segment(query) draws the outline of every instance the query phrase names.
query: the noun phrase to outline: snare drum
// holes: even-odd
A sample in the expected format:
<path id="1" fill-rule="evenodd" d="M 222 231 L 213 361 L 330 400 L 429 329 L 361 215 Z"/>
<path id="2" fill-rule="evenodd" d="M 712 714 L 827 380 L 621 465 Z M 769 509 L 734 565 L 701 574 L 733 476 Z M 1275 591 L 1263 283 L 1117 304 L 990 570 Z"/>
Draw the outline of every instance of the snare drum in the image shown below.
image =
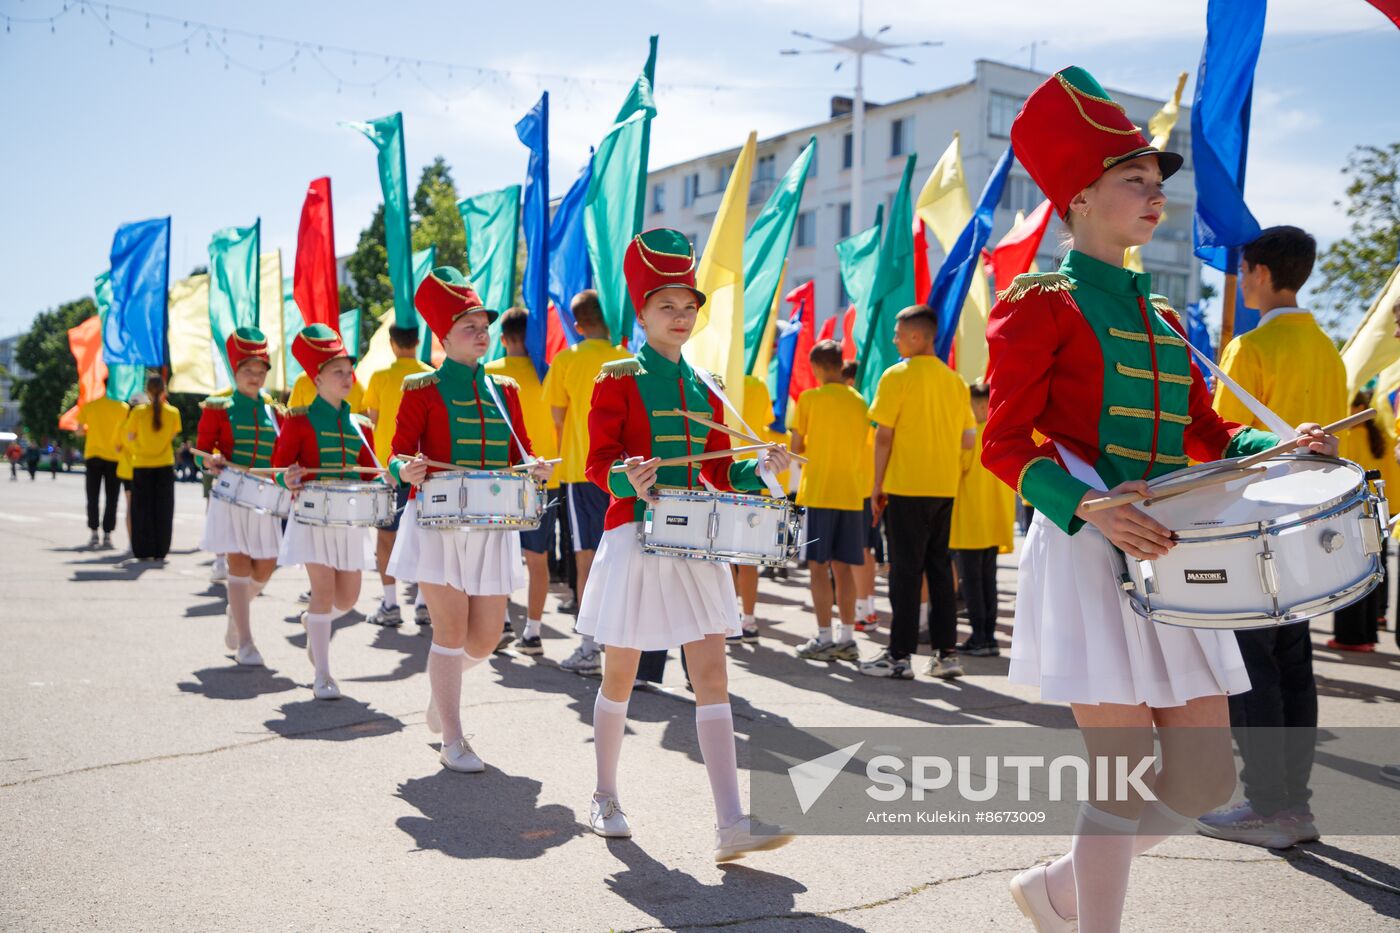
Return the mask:
<path id="1" fill-rule="evenodd" d="M 260 513 L 273 515 L 280 518 L 287 518 L 291 503 L 291 495 L 289 491 L 276 483 L 272 478 L 249 473 L 234 467 L 227 466 L 214 478 L 209 493 L 216 499 Z"/>
<path id="2" fill-rule="evenodd" d="M 293 510 L 296 521 L 310 526 L 384 527 L 393 523 L 396 504 L 395 489 L 382 483 L 352 483 L 312 482 L 303 485 L 295 498 Z"/>
<path id="3" fill-rule="evenodd" d="M 1176 532 L 1178 543 L 1166 556 L 1146 562 L 1124 557 L 1123 586 L 1136 613 L 1153 621 L 1196 628 L 1251 629 L 1300 622 L 1343 607 L 1364 597 L 1381 580 L 1381 544 L 1389 519 L 1382 481 L 1370 479 L 1360 467 L 1349 461 L 1313 455 L 1279 457 L 1265 462 L 1266 473 L 1250 482 L 1241 480 L 1182 494 L 1143 508 L 1147 514 Z M 1158 479 L 1155 484 L 1191 477 L 1219 466 L 1205 463 Z"/>
<path id="4" fill-rule="evenodd" d="M 796 558 L 799 548 L 802 508 L 791 504 L 787 499 L 748 494 L 714 493 L 699 490 L 661 489 L 656 492 L 657 501 L 646 508 L 639 535 L 643 552 L 659 555 L 761 566 L 782 566 Z"/>
<path id="5" fill-rule="evenodd" d="M 523 472 L 505 471 L 462 470 L 433 473 L 425 479 L 416 496 L 417 525 L 428 528 L 474 528 L 505 531 L 525 531 L 538 529 L 542 521 L 545 497 L 543 483 Z"/>

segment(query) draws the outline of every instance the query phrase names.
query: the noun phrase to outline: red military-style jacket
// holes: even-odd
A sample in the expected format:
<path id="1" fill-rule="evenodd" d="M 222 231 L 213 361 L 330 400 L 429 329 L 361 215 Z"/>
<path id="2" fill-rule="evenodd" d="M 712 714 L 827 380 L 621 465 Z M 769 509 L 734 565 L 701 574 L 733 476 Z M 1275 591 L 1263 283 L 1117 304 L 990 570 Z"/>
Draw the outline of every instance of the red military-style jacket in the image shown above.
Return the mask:
<path id="1" fill-rule="evenodd" d="M 352 415 L 348 403 L 342 402 L 338 411 L 318 395 L 309 406 L 290 410 L 273 451 L 272 464 L 275 468 L 298 464 L 307 468 L 328 468 L 357 466 L 374 467 L 372 426 Z M 317 473 L 314 481 L 337 481 L 370 482 L 376 475 L 347 469 L 342 472 Z M 285 486 L 285 474 L 279 473 L 276 481 Z"/>

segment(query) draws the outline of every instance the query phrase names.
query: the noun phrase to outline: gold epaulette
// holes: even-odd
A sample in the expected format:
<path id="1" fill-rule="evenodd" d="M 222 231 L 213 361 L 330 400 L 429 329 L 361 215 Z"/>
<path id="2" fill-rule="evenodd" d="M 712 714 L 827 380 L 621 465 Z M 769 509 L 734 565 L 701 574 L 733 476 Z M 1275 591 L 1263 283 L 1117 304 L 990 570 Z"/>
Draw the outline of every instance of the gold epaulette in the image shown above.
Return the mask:
<path id="1" fill-rule="evenodd" d="M 1076 286 L 1066 275 L 1056 272 L 1046 273 L 1026 273 L 1016 276 L 1008 287 L 997 294 L 997 300 L 1013 303 L 1018 301 L 1034 291 L 1049 293 L 1074 290 Z"/>
<path id="2" fill-rule="evenodd" d="M 285 414 L 289 417 L 306 416 L 309 410 L 309 406 L 299 406 L 295 407 L 290 407 L 285 410 Z"/>
<path id="3" fill-rule="evenodd" d="M 226 410 L 232 406 L 232 396 L 216 396 L 212 395 L 207 397 L 199 403 L 199 407 L 204 410 Z"/>
<path id="4" fill-rule="evenodd" d="M 621 378 L 627 376 L 636 376 L 646 373 L 639 360 L 634 357 L 612 361 L 604 363 L 599 374 L 594 381 L 599 382 L 606 378 Z"/>
<path id="5" fill-rule="evenodd" d="M 402 389 L 406 391 L 423 388 L 438 383 L 439 378 L 435 370 L 428 372 L 412 374 L 404 377 L 402 384 Z"/>
<path id="6" fill-rule="evenodd" d="M 1180 317 L 1178 313 L 1172 306 L 1166 297 L 1159 295 L 1151 295 L 1150 302 L 1152 307 L 1160 313 L 1169 315 L 1180 322 Z"/>
<path id="7" fill-rule="evenodd" d="M 716 386 L 722 390 L 726 388 L 723 377 L 719 374 L 711 371 L 707 371 Z"/>
<path id="8" fill-rule="evenodd" d="M 373 428 L 374 424 L 367 416 L 356 413 L 351 413 L 351 421 L 363 428 Z"/>
<path id="9" fill-rule="evenodd" d="M 490 376 L 498 387 L 508 388 L 519 391 L 519 383 L 513 378 L 505 375 L 492 373 Z"/>

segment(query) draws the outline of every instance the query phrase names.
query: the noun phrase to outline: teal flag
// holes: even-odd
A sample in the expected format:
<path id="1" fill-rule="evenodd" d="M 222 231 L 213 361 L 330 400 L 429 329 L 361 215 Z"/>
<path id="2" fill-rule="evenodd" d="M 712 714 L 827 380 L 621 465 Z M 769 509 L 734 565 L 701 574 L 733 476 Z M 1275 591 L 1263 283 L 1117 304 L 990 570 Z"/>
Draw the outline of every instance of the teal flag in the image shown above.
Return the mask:
<path id="1" fill-rule="evenodd" d="M 130 396 L 144 387 L 145 367 L 135 364 L 111 364 L 107 366 L 108 372 L 106 390 L 107 397 L 123 402 L 129 401 Z M 112 289 L 110 271 L 105 271 L 95 278 L 94 286 L 96 302 L 100 319 L 104 327 L 107 315 L 111 305 Z"/>
<path id="2" fill-rule="evenodd" d="M 503 312 L 512 305 L 515 294 L 521 186 L 513 185 L 500 190 L 481 194 L 461 200 L 457 205 L 464 223 L 470 282 L 487 309 Z M 500 317 L 490 326 L 491 341 L 486 360 L 494 360 L 505 355 L 500 340 Z"/>
<path id="3" fill-rule="evenodd" d="M 283 277 L 282 287 L 284 295 L 283 314 L 283 340 L 281 349 L 286 376 L 286 384 L 289 388 L 295 384 L 295 380 L 302 374 L 303 369 L 291 352 L 292 342 L 305 325 L 303 317 L 295 301 L 293 293 L 294 281 L 293 277 Z"/>
<path id="4" fill-rule="evenodd" d="M 649 123 L 657 113 L 652 94 L 658 37 L 651 36 L 649 55 L 643 70 L 629 91 L 611 127 L 595 151 L 592 175 L 584 205 L 584 227 L 595 286 L 614 344 L 631 337 L 635 312 L 631 305 L 623 273 L 624 254 L 633 237 L 640 232 L 644 213 L 649 141 Z"/>
<path id="5" fill-rule="evenodd" d="M 209 247 L 209 311 L 215 358 L 221 363 L 216 367 L 216 382 L 221 386 L 233 384 L 225 349 L 227 337 L 238 327 L 257 327 L 260 320 L 260 283 L 259 268 L 260 218 L 252 226 L 223 228 L 213 235 Z"/>
<path id="6" fill-rule="evenodd" d="M 402 113 L 396 113 L 367 123 L 348 122 L 343 125 L 361 132 L 374 143 L 378 151 L 378 166 L 385 211 L 385 230 L 388 270 L 393 292 L 396 326 L 414 327 L 418 318 L 412 301 L 415 285 L 410 220 L 411 204 L 408 190 Z"/>
<path id="7" fill-rule="evenodd" d="M 866 325 L 856 382 L 856 387 L 868 401 L 872 401 L 878 381 L 887 368 L 900 360 L 893 343 L 894 319 L 900 311 L 916 303 L 914 280 L 913 209 L 910 191 L 916 156 L 910 153 L 894 200 L 884 234 L 870 295 L 870 312 Z"/>
<path id="8" fill-rule="evenodd" d="M 436 265 L 436 244 L 412 254 L 413 286 L 414 290 Z M 415 310 L 415 324 L 410 326 L 417 326 L 419 334 L 419 343 L 418 356 L 420 361 L 432 365 L 432 342 L 433 336 L 426 322 Z"/>
<path id="9" fill-rule="evenodd" d="M 357 308 L 339 313 L 339 331 L 344 345 L 348 354 L 357 361 L 361 356 L 361 310 Z"/>
<path id="10" fill-rule="evenodd" d="M 883 229 L 883 205 L 877 205 L 874 225 L 836 244 L 840 275 L 846 293 L 856 308 L 856 319 L 853 329 L 853 335 L 857 345 L 857 355 L 863 353 L 864 348 L 865 324 L 869 316 L 871 294 L 879 259 L 880 240 Z M 846 308 L 838 308 L 838 333 L 845 312 Z"/>
<path id="11" fill-rule="evenodd" d="M 781 280 L 800 206 L 806 178 L 816 151 L 816 138 L 812 136 L 767 200 L 745 238 L 743 252 L 744 274 L 744 332 L 745 372 L 751 372 L 755 365 L 777 292 L 782 284 Z"/>

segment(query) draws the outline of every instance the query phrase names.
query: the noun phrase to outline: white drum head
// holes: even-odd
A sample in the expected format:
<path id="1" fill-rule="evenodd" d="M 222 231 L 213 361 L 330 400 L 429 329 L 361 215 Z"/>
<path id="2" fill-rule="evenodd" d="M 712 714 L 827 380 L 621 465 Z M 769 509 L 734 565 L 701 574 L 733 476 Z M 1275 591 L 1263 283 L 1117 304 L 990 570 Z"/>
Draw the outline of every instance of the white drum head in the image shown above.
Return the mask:
<path id="1" fill-rule="evenodd" d="M 1265 462 L 1266 474 L 1247 482 L 1247 478 L 1181 494 L 1172 498 L 1144 507 L 1145 513 L 1174 531 L 1214 532 L 1236 527 L 1264 524 L 1285 524 L 1320 512 L 1345 499 L 1363 483 L 1365 473 L 1352 462 L 1324 457 L 1278 457 Z M 1178 478 L 1186 479 L 1208 471 L 1218 464 L 1205 464 L 1159 478 L 1152 485 L 1159 486 Z"/>

